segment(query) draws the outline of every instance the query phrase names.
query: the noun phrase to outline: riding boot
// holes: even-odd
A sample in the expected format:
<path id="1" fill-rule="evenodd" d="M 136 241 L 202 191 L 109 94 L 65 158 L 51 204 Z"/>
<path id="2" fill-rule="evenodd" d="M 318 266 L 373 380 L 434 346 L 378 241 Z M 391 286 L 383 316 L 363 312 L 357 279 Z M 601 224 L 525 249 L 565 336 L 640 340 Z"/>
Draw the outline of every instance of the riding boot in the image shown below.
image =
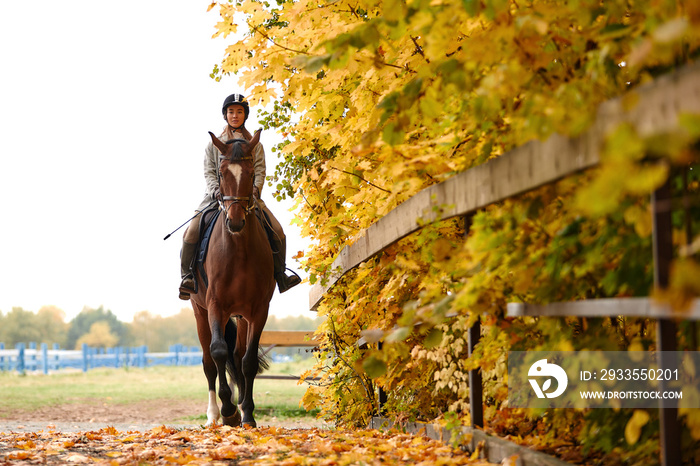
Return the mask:
<path id="1" fill-rule="evenodd" d="M 279 266 L 281 269 L 281 271 L 275 273 L 275 279 L 278 285 L 279 292 L 283 293 L 293 287 L 301 283 L 301 278 L 297 274 L 292 271 L 293 275 L 285 275 L 286 268 L 284 262 Z M 278 261 L 277 256 L 275 256 L 275 263 L 279 262 Z M 277 264 L 275 264 L 275 268 L 277 269 Z"/>
<path id="2" fill-rule="evenodd" d="M 301 283 L 301 278 L 296 273 L 292 271 L 293 275 L 286 275 L 285 271 L 287 270 L 285 265 L 286 251 L 286 240 L 281 240 L 275 235 L 271 240 L 273 251 L 274 277 L 278 285 L 279 292 L 283 293 L 293 287 Z"/>
<path id="3" fill-rule="evenodd" d="M 183 240 L 183 246 L 181 252 L 181 271 L 182 281 L 179 288 L 179 298 L 183 300 L 190 300 L 190 294 L 195 292 L 195 288 L 194 275 L 192 269 L 194 259 L 196 252 L 196 243 L 189 243 Z"/>

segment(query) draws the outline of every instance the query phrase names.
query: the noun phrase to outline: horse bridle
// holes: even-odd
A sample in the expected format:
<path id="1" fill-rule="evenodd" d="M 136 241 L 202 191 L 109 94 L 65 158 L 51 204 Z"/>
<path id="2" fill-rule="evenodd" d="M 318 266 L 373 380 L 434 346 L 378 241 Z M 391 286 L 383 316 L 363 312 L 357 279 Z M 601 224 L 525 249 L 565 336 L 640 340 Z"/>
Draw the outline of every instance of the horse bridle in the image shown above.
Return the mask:
<path id="1" fill-rule="evenodd" d="M 246 215 L 247 215 L 254 209 L 256 204 L 255 198 L 252 194 L 251 196 L 222 196 L 218 199 L 220 207 L 227 216 L 228 210 L 232 205 L 237 203 L 241 204 L 245 202 L 249 202 L 247 206 L 243 207 Z M 219 166 L 218 170 L 219 186 L 221 185 L 221 179 L 222 179 L 220 167 L 222 160 L 228 158 L 220 154 L 219 159 Z M 236 160 L 251 160 L 253 159 L 252 155 L 247 157 L 243 157 Z M 224 201 L 232 201 L 227 208 L 224 204 Z"/>

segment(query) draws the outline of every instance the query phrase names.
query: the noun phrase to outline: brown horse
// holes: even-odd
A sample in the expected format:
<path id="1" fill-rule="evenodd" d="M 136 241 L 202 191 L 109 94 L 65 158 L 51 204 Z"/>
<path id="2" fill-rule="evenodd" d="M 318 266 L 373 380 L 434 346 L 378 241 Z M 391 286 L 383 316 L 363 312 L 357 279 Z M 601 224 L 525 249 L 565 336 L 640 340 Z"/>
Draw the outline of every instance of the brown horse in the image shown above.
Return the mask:
<path id="1" fill-rule="evenodd" d="M 223 143 L 210 132 L 215 147 L 221 152 L 219 171 L 222 213 L 214 226 L 204 267 L 209 285 L 197 274 L 198 292 L 191 297 L 197 324 L 197 329 L 203 352 L 203 366 L 209 387 L 209 405 L 207 411 L 207 425 L 217 423 L 221 415 L 224 424 L 235 426 L 241 424 L 241 416 L 232 400 L 234 383 L 238 387 L 239 395 L 238 403 L 242 413 L 242 425 L 255 427 L 253 393 L 253 383 L 263 361 L 259 353 L 259 340 L 268 316 L 268 307 L 275 288 L 272 251 L 265 231 L 255 214 L 253 151 L 260 138 L 259 129 L 250 142 L 240 139 Z M 216 377 L 220 379 L 218 394 L 222 403 L 220 413 L 216 399 Z M 227 382 L 227 369 L 232 383 Z"/>

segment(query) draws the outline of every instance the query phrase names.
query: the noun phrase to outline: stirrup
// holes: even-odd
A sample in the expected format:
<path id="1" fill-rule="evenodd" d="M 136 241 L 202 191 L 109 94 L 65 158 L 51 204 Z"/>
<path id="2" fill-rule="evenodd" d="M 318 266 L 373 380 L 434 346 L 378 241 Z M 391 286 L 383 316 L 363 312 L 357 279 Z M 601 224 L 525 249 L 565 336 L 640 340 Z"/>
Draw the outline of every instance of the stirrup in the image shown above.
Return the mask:
<path id="1" fill-rule="evenodd" d="M 283 272 L 277 273 L 276 280 L 280 294 L 285 292 L 297 285 L 301 283 L 301 279 L 297 273 L 290 269 L 286 268 L 285 270 L 289 270 L 294 275 L 288 276 Z"/>
<path id="2" fill-rule="evenodd" d="M 183 277 L 182 281 L 179 288 L 179 299 L 185 300 L 189 300 L 192 293 L 195 293 L 194 284 L 194 276 L 190 273 Z"/>

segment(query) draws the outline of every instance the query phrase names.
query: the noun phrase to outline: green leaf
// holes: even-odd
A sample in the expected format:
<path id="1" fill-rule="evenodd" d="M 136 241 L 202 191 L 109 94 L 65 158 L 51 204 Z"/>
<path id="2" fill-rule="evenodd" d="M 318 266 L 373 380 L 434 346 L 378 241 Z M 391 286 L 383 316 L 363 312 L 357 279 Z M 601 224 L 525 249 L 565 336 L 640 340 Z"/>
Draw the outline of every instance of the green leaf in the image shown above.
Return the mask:
<path id="1" fill-rule="evenodd" d="M 698 114 L 683 113 L 679 115 L 679 124 L 690 134 L 691 138 L 695 139 L 700 138 L 700 115 Z"/>
<path id="2" fill-rule="evenodd" d="M 405 3 L 401 0 L 383 0 L 383 8 L 382 10 L 383 16 L 386 20 L 391 22 L 398 21 L 404 17 L 405 13 Z"/>
<path id="3" fill-rule="evenodd" d="M 370 23 L 363 28 L 359 30 L 357 34 L 361 37 L 364 45 L 375 45 L 379 43 L 381 38 L 379 31 L 374 23 Z"/>
<path id="4" fill-rule="evenodd" d="M 400 129 L 396 123 L 392 122 L 385 126 L 382 135 L 383 140 L 388 144 L 392 146 L 398 145 L 404 141 L 405 133 Z"/>
<path id="5" fill-rule="evenodd" d="M 375 379 L 382 376 L 387 372 L 387 366 L 385 362 L 372 355 L 363 361 L 362 366 L 364 370 L 370 378 Z"/>
<path id="6" fill-rule="evenodd" d="M 385 342 L 396 342 L 403 341 L 410 335 L 411 331 L 411 327 L 399 327 L 393 331 L 386 337 Z"/>
<path id="7" fill-rule="evenodd" d="M 601 29 L 600 33 L 601 35 L 613 38 L 618 37 L 622 37 L 628 31 L 629 27 L 623 24 L 617 23 L 607 25 Z"/>
<path id="8" fill-rule="evenodd" d="M 295 62 L 301 65 L 301 66 L 307 73 L 312 74 L 320 70 L 330 62 L 331 56 L 329 55 L 322 55 L 320 56 L 314 56 L 310 58 L 296 61 Z"/>
<path id="9" fill-rule="evenodd" d="M 424 343 L 425 348 L 430 349 L 439 346 L 442 341 L 443 337 L 443 332 L 440 330 L 434 328 L 427 334 Z"/>
<path id="10" fill-rule="evenodd" d="M 403 95 L 411 100 L 417 98 L 422 88 L 423 82 L 423 78 L 417 78 L 412 80 L 405 86 L 404 85 Z"/>
<path id="11" fill-rule="evenodd" d="M 392 92 L 384 97 L 381 102 L 377 104 L 377 108 L 385 110 L 385 111 L 393 113 L 397 106 L 397 101 L 400 94 L 397 92 Z"/>
<path id="12" fill-rule="evenodd" d="M 624 179 L 624 186 L 629 192 L 641 195 L 649 194 L 662 185 L 668 177 L 669 169 L 668 165 L 659 162 L 659 164 L 640 166 Z"/>
<path id="13" fill-rule="evenodd" d="M 645 147 L 643 142 L 631 125 L 627 124 L 621 124 L 609 135 L 606 141 L 603 155 L 604 161 L 619 162 L 626 162 L 630 160 L 641 160 L 645 154 Z"/>
<path id="14" fill-rule="evenodd" d="M 581 231 L 581 226 L 585 219 L 582 218 L 577 218 L 572 222 L 567 225 L 558 232 L 557 231 L 557 236 L 564 237 L 573 236 L 575 237 L 579 235 Z"/>
<path id="15" fill-rule="evenodd" d="M 438 118 L 442 113 L 442 107 L 440 103 L 433 99 L 427 97 L 423 97 L 420 101 L 419 107 L 421 111 L 426 117 L 431 118 Z"/>
<path id="16" fill-rule="evenodd" d="M 462 0 L 463 6 L 466 12 L 471 16 L 476 16 L 480 8 L 480 0 Z"/>
<path id="17" fill-rule="evenodd" d="M 451 305 L 454 300 L 455 296 L 453 295 L 447 295 L 442 299 L 438 302 L 433 311 L 433 315 L 442 318 L 444 318 L 447 312 L 451 310 Z"/>

